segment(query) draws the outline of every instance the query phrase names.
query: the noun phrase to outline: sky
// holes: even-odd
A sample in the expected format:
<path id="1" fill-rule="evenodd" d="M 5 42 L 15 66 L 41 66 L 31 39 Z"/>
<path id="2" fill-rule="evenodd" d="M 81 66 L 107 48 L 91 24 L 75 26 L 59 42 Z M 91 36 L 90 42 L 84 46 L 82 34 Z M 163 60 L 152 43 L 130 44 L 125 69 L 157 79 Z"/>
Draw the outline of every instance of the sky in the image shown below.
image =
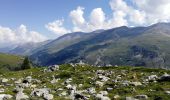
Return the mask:
<path id="1" fill-rule="evenodd" d="M 131 27 L 138 26 L 147 26 L 159 22 L 169 22 L 170 18 L 170 0 L 0 0 L 0 48 L 3 47 L 12 45 L 17 44 L 21 44 L 29 42 L 40 42 L 49 39 L 53 39 L 68 33 L 80 31 L 85 32 L 89 32 L 101 29 L 109 29 L 122 26 L 127 26 Z"/>

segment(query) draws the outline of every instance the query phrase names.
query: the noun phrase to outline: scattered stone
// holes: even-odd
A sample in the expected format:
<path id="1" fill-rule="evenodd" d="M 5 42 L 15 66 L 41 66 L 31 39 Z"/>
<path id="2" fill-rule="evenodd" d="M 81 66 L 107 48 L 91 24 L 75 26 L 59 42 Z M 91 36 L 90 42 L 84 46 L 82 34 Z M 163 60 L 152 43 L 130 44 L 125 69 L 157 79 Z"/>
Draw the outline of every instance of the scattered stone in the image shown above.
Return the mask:
<path id="1" fill-rule="evenodd" d="M 141 86 L 143 84 L 140 82 L 131 82 L 130 84 L 133 86 Z"/>
<path id="2" fill-rule="evenodd" d="M 163 81 L 170 81 L 170 75 L 166 73 L 160 77 L 158 81 L 162 82 Z"/>
<path id="3" fill-rule="evenodd" d="M 59 95 L 62 96 L 66 96 L 67 95 L 66 91 L 64 91 Z"/>
<path id="4" fill-rule="evenodd" d="M 46 93 L 48 94 L 43 94 L 43 98 L 46 100 L 53 100 L 54 96 L 51 94 L 50 94 Z"/>
<path id="5" fill-rule="evenodd" d="M 26 100 L 30 98 L 22 92 L 21 91 L 17 93 L 16 96 L 16 100 Z"/>
<path id="6" fill-rule="evenodd" d="M 99 85 L 101 88 L 104 84 L 104 83 L 99 81 L 96 81 L 96 85 Z"/>
<path id="7" fill-rule="evenodd" d="M 92 88 L 88 88 L 87 91 L 89 94 L 95 94 L 96 92 L 95 88 L 91 87 Z"/>
<path id="8" fill-rule="evenodd" d="M 5 91 L 5 89 L 1 88 L 0 89 L 0 93 L 6 92 Z"/>
<path id="9" fill-rule="evenodd" d="M 105 89 L 108 91 L 110 91 L 114 89 L 109 87 Z"/>
<path id="10" fill-rule="evenodd" d="M 135 97 L 136 99 L 140 99 L 144 100 L 148 99 L 148 96 L 146 95 L 136 95 Z"/>
<path id="11" fill-rule="evenodd" d="M 40 89 L 35 89 L 31 92 L 31 96 L 36 96 L 40 97 L 44 95 L 42 94 L 49 94 L 49 91 L 51 91 L 47 88 L 44 88 Z"/>
<path id="12" fill-rule="evenodd" d="M 53 71 L 59 70 L 59 65 L 53 65 L 48 67 L 48 71 L 52 72 Z"/>
<path id="13" fill-rule="evenodd" d="M 132 97 L 126 97 L 125 100 L 139 100 Z"/>
<path id="14" fill-rule="evenodd" d="M 110 98 L 106 96 L 103 96 L 103 94 L 97 94 L 96 97 L 97 100 L 110 100 Z"/>
<path id="15" fill-rule="evenodd" d="M 158 78 L 158 76 L 156 75 L 152 75 L 148 76 L 148 81 L 152 82 L 157 80 Z"/>
<path id="16" fill-rule="evenodd" d="M 5 78 L 4 78 L 0 81 L 3 83 L 7 83 L 9 80 Z"/>
<path id="17" fill-rule="evenodd" d="M 170 95 L 170 91 L 165 91 L 166 94 Z"/>
<path id="18" fill-rule="evenodd" d="M 118 95 L 116 95 L 112 98 L 114 98 L 114 100 L 116 99 L 116 100 L 120 98 L 120 96 Z"/>
<path id="19" fill-rule="evenodd" d="M 0 94 L 0 100 L 7 100 L 12 98 L 14 96 L 7 94 Z"/>

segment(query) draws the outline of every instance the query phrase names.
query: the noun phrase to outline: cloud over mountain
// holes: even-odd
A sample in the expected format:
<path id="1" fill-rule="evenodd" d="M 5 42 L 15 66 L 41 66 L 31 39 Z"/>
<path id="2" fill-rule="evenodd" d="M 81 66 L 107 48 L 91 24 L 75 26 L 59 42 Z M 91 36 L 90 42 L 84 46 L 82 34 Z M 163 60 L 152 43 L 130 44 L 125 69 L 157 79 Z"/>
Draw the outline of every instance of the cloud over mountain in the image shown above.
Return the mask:
<path id="1" fill-rule="evenodd" d="M 21 24 L 17 29 L 12 29 L 8 27 L 6 27 L 0 26 L 0 47 L 3 47 L 7 45 L 9 46 L 10 45 L 14 45 L 21 44 L 29 42 L 40 42 L 46 40 L 47 38 L 41 34 L 35 31 L 29 31 L 25 25 Z"/>
<path id="2" fill-rule="evenodd" d="M 86 9 L 83 7 L 79 6 L 75 9 L 71 11 L 70 10 L 69 16 L 72 22 L 72 27 L 71 32 L 79 31 L 88 32 L 93 31 L 99 29 L 108 29 L 121 26 L 146 26 L 159 22 L 169 22 L 170 18 L 170 14 L 169 16 L 170 10 L 170 0 L 145 0 L 120 0 L 110 0 L 108 4 L 108 5 L 112 11 L 112 13 L 111 17 L 104 12 L 102 8 L 96 8 L 92 9 L 91 13 L 90 13 L 88 18 L 85 18 L 84 15 Z M 62 26 L 61 24 L 59 29 L 59 27 L 52 27 L 54 28 L 50 30 L 52 31 L 56 30 L 55 31 L 54 33 L 58 33 L 63 34 L 67 33 L 68 29 L 65 29 L 63 25 L 64 20 L 63 22 L 62 20 Z M 55 23 L 55 22 L 56 21 L 52 22 Z"/>

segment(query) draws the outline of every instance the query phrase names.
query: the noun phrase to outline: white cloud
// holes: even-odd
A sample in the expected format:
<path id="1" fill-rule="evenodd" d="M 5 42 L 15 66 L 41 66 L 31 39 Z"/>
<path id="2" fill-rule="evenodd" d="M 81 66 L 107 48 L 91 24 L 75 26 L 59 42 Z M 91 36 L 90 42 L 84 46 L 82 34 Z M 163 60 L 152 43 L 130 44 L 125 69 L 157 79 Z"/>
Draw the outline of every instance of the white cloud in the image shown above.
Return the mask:
<path id="1" fill-rule="evenodd" d="M 28 31 L 25 25 L 21 24 L 23 25 L 21 25 L 15 30 L 11 29 L 7 27 L 4 27 L 0 26 L 0 47 L 8 46 L 12 45 L 16 45 L 25 43 L 30 42 L 41 42 L 47 39 L 46 37 L 37 32 L 33 31 Z"/>
<path id="2" fill-rule="evenodd" d="M 70 32 L 70 30 L 67 30 L 67 29 L 63 27 L 64 19 L 60 20 L 58 20 L 51 22 L 44 26 L 48 29 L 48 30 L 54 32 L 56 34 L 58 35 L 56 36 L 61 36 L 62 35 Z"/>
<path id="3" fill-rule="evenodd" d="M 85 22 L 85 20 L 83 16 L 84 12 L 83 10 L 85 9 L 82 7 L 77 7 L 77 9 L 70 12 L 70 16 L 74 25 L 79 26 L 83 25 Z"/>
<path id="4" fill-rule="evenodd" d="M 90 15 L 90 24 L 96 29 L 102 29 L 104 25 L 105 21 L 105 14 L 102 9 L 103 8 L 96 8 L 94 9 L 93 9 Z"/>
<path id="5" fill-rule="evenodd" d="M 166 22 L 170 21 L 170 9 L 169 11 L 170 7 L 170 0 L 133 0 L 133 1 L 136 5 L 138 10 L 140 10 L 146 13 L 146 22 L 147 24 L 151 24 L 159 22 Z"/>
<path id="6" fill-rule="evenodd" d="M 126 15 L 123 11 L 117 11 L 113 13 L 113 18 L 112 18 L 109 20 L 108 21 L 106 27 L 106 29 L 117 27 L 123 26 L 127 26 L 128 24 L 127 20 L 125 19 Z"/>
<path id="7" fill-rule="evenodd" d="M 56 23 L 51 23 L 51 28 L 47 28 L 50 30 L 54 32 L 55 33 L 64 33 L 81 31 L 84 32 L 89 32 L 94 31 L 100 29 L 108 29 L 116 27 L 125 26 L 136 26 L 149 25 L 155 23 L 164 21 L 165 22 L 169 22 L 170 20 L 170 0 L 124 0 L 110 0 L 109 4 L 112 11 L 112 16 L 105 14 L 105 13 L 102 8 L 94 8 L 89 15 L 90 16 L 84 16 L 85 11 L 84 13 L 85 8 L 80 6 L 75 9 L 71 11 L 70 11 L 69 15 L 73 24 L 71 31 L 67 30 L 63 25 L 63 21 L 59 22 L 57 22 L 56 21 L 57 25 L 52 25 Z M 58 25 L 58 23 L 59 23 L 61 24 Z"/>

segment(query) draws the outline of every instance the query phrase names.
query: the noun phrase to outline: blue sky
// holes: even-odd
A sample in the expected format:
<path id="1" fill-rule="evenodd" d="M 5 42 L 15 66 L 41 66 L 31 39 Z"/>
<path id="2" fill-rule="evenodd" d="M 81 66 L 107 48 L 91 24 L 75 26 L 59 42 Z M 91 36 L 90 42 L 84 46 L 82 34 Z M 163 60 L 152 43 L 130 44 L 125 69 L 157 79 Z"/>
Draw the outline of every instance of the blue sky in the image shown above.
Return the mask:
<path id="1" fill-rule="evenodd" d="M 127 26 L 131 27 L 138 26 L 147 26 L 159 22 L 170 22 L 170 0 L 0 0 L 0 48 L 6 46 L 15 44 L 16 45 L 23 44 L 29 42 L 40 42 L 49 39 L 53 39 L 68 33 L 80 31 L 85 32 L 89 32 L 101 29 L 109 29 L 122 26 Z"/>
<path id="2" fill-rule="evenodd" d="M 79 6 L 81 6 L 85 8 L 85 13 L 84 15 L 87 19 L 89 15 L 88 15 L 91 11 L 91 10 L 95 8 L 102 7 L 105 12 L 107 13 L 111 13 L 111 10 L 109 6 L 109 0 L 1 0 L 0 3 L 0 25 L 2 26 L 6 26 L 11 28 L 15 28 L 21 24 L 22 24 L 26 25 L 29 29 L 38 31 L 47 35 L 51 35 L 49 34 L 50 32 L 46 29 L 45 29 L 44 25 L 47 24 L 47 23 L 55 20 L 64 18 L 65 20 L 65 24 L 64 22 L 65 27 L 70 28 L 73 26 L 69 17 L 69 12 L 74 9 L 75 9 Z"/>

